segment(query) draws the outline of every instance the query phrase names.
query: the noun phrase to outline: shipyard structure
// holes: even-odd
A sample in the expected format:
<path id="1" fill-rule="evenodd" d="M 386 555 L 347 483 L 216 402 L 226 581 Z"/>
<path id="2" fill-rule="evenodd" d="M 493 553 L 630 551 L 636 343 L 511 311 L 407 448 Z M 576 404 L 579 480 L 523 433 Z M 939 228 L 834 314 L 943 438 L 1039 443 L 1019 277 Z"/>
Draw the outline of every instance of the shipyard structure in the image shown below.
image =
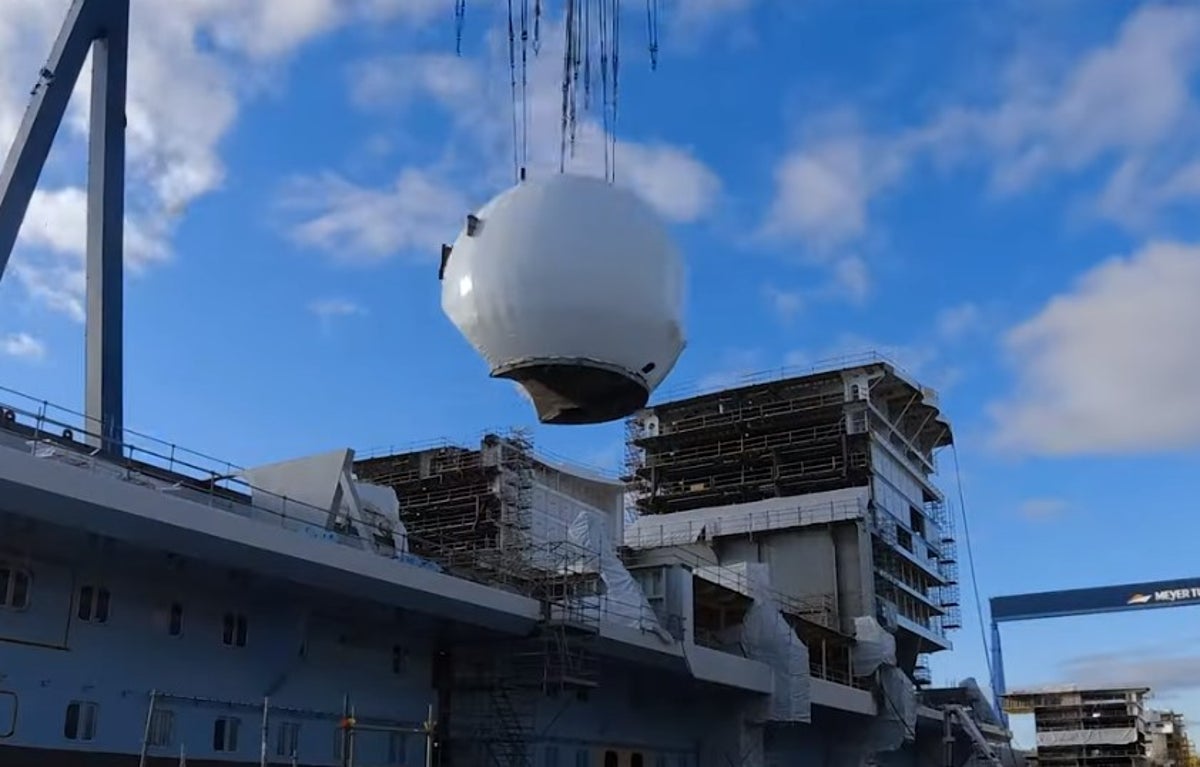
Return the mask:
<path id="1" fill-rule="evenodd" d="M 754 383 L 648 407 L 628 420 L 628 476 L 604 477 L 547 459 L 522 432 L 484 435 L 475 445 L 439 444 L 363 457 L 345 449 L 247 470 L 145 439 L 102 454 L 88 446 L 88 424 L 8 392 L 0 415 L 0 763 L 7 765 L 408 765 L 562 767 L 717 767 L 1012 764 L 1007 733 L 975 684 L 930 688 L 925 659 L 950 648 L 958 607 L 953 531 L 942 494 L 932 482 L 937 451 L 953 439 L 934 395 L 883 360 L 873 358 L 795 377 Z"/>
<path id="2" fill-rule="evenodd" d="M 1060 685 L 1007 693 L 1003 699 L 1004 710 L 1010 714 L 1033 715 L 1036 737 L 1036 751 L 1027 761 L 1041 767 L 1194 767 L 1195 757 L 1183 717 L 1172 711 L 1155 710 L 1149 706 L 1147 700 L 1151 691 L 1149 687 Z"/>

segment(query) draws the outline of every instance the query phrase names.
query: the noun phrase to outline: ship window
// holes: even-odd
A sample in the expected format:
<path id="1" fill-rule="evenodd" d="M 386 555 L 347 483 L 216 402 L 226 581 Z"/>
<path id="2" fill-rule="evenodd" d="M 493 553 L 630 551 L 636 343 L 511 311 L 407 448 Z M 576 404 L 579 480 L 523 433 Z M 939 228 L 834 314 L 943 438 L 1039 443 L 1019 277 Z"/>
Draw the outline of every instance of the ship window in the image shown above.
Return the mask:
<path id="1" fill-rule="evenodd" d="M 215 752 L 235 752 L 238 748 L 238 733 L 240 726 L 240 719 L 233 717 L 219 717 L 214 721 L 213 740 L 212 745 Z"/>
<path id="2" fill-rule="evenodd" d="M 619 759 L 617 753 L 613 750 L 606 750 L 604 758 L 604 767 L 618 767 L 619 763 Z"/>
<path id="3" fill-rule="evenodd" d="M 182 604 L 175 602 L 170 605 L 168 631 L 171 636 L 180 636 L 182 632 L 183 608 Z"/>
<path id="4" fill-rule="evenodd" d="M 229 612 L 224 615 L 223 624 L 223 643 L 228 646 L 244 647 L 246 645 L 247 631 L 247 619 L 245 614 Z"/>
<path id="5" fill-rule="evenodd" d="M 576 751 L 575 763 L 575 767 L 590 767 L 590 752 L 586 749 L 580 749 Z"/>
<path id="6" fill-rule="evenodd" d="M 644 767 L 644 758 L 642 752 L 632 752 L 630 760 L 630 767 Z"/>
<path id="7" fill-rule="evenodd" d="M 915 533 L 923 538 L 926 537 L 925 517 L 920 510 L 915 507 L 910 505 L 909 511 L 910 515 L 910 527 Z"/>
<path id="8" fill-rule="evenodd" d="M 15 693 L 8 691 L 0 691 L 0 738 L 6 738 L 11 737 L 14 733 L 17 713 L 18 701 Z"/>
<path id="9" fill-rule="evenodd" d="M 388 764 L 393 765 L 402 765 L 406 763 L 407 747 L 407 737 L 405 733 L 390 733 L 388 744 Z"/>
<path id="10" fill-rule="evenodd" d="M 297 756 L 300 724 L 295 722 L 282 722 L 279 727 L 277 739 L 276 755 L 286 757 L 293 757 Z"/>
<path id="11" fill-rule="evenodd" d="M 148 734 L 148 746 L 167 746 L 172 744 L 175 718 L 173 710 L 154 710 L 151 715 Z"/>
<path id="12" fill-rule="evenodd" d="M 77 614 L 80 620 L 95 623 L 106 623 L 109 616 L 110 594 L 108 588 L 86 585 L 81 587 L 79 592 L 78 609 Z"/>
<path id="13" fill-rule="evenodd" d="M 394 645 L 392 649 L 392 671 L 395 675 L 404 673 L 406 656 L 404 649 L 401 645 Z"/>
<path id="14" fill-rule="evenodd" d="M 556 746 L 551 745 L 545 748 L 543 756 L 543 767 L 559 767 L 559 753 Z"/>
<path id="15" fill-rule="evenodd" d="M 7 566 L 0 566 L 0 606 L 18 610 L 28 608 L 31 577 L 28 572 L 24 570 Z"/>
<path id="16" fill-rule="evenodd" d="M 64 737 L 69 740 L 90 741 L 94 739 L 96 723 L 97 704 L 90 702 L 73 701 L 67 706 L 64 728 Z"/>

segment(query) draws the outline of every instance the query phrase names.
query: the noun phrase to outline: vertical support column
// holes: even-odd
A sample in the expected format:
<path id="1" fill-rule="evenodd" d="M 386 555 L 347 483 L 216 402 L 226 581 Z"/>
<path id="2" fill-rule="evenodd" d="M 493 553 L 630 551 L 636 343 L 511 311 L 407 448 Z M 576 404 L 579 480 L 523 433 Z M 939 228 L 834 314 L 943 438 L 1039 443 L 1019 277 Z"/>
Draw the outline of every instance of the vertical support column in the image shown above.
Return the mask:
<path id="1" fill-rule="evenodd" d="M 109 10 L 92 46 L 92 77 L 88 185 L 86 269 L 86 382 L 85 405 L 89 433 L 98 432 L 100 437 L 92 442 L 105 453 L 120 453 L 123 438 L 123 245 L 125 158 L 125 112 L 128 54 L 129 0 L 109 0 Z"/>
<path id="2" fill-rule="evenodd" d="M 992 676 L 991 683 L 996 714 L 1005 727 L 1008 727 L 1008 718 L 1002 707 L 1002 697 L 1006 691 L 1006 686 L 999 623 L 993 619 L 991 623 L 991 662 Z"/>

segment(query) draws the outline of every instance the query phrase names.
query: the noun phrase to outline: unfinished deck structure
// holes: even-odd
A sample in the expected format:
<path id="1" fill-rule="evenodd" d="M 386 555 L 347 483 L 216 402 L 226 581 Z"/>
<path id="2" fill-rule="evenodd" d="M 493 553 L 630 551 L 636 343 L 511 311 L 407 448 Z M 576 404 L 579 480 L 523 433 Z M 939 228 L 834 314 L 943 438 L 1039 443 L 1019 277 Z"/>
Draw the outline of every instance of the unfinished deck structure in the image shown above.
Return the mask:
<path id="1" fill-rule="evenodd" d="M 1007 693 L 1003 699 L 1004 710 L 1010 714 L 1033 714 L 1036 736 L 1036 763 L 1043 767 L 1134 767 L 1161 762 L 1151 759 L 1151 725 L 1145 701 L 1151 688 L 1142 686 L 1091 687 L 1067 685 Z"/>
<path id="2" fill-rule="evenodd" d="M 825 599 L 831 613 L 829 620 L 798 620 L 798 630 L 819 656 L 823 646 L 840 656 L 856 629 L 856 619 L 870 615 L 895 635 L 899 666 L 919 683 L 928 681 L 923 655 L 951 647 L 945 632 L 960 626 L 957 567 L 953 520 L 940 490 L 932 484 L 936 451 L 952 443 L 951 425 L 941 416 L 935 392 L 918 384 L 885 359 L 873 355 L 846 363 L 657 404 L 634 415 L 627 423 L 627 478 L 640 519 L 626 533 L 625 544 L 634 550 L 673 545 L 710 549 L 722 566 L 738 562 L 769 562 L 774 589 L 798 600 Z"/>
<path id="3" fill-rule="evenodd" d="M 535 708 L 544 696 L 587 691 L 599 685 L 599 666 L 591 645 L 600 628 L 600 552 L 572 542 L 568 527 L 581 512 L 619 518 L 620 492 L 602 481 L 571 475 L 536 458 L 527 433 L 516 430 L 504 435 L 485 434 L 476 448 L 445 443 L 356 461 L 353 468 L 357 478 L 395 490 L 411 553 L 437 563 L 453 574 L 538 599 L 543 604 L 544 622 L 536 636 L 504 641 L 487 636 L 445 642 L 434 669 L 447 731 L 453 732 L 455 758 L 501 765 L 527 765 Z"/>
<path id="4" fill-rule="evenodd" d="M 1150 760 L 1165 767 L 1193 767 L 1200 764 L 1200 760 L 1189 737 L 1185 719 L 1183 715 L 1170 710 L 1150 711 L 1148 717 L 1150 740 Z"/>

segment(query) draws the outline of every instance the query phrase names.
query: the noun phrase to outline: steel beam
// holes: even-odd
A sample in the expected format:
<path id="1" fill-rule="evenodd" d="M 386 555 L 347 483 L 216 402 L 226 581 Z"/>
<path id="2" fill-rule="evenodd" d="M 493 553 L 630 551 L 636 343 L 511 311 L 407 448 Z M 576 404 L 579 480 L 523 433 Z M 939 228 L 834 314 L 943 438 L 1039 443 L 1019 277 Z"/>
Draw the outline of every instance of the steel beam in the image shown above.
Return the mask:
<path id="1" fill-rule="evenodd" d="M 988 600 L 991 619 L 991 681 L 996 711 L 1007 727 L 1008 718 L 1002 709 L 1001 699 L 1006 691 L 1006 686 L 1000 628 L 1001 623 L 1119 612 L 1128 612 L 1171 607 L 1200 606 L 1200 577 L 1194 578 L 1033 593 L 995 597 Z"/>
<path id="2" fill-rule="evenodd" d="M 92 48 L 92 79 L 89 154 L 86 277 L 86 310 L 87 316 L 85 413 L 89 422 L 89 434 L 97 424 L 103 440 L 98 446 L 106 452 L 119 452 L 123 443 L 123 237 L 125 177 L 125 115 L 128 45 L 129 0 L 105 0 L 107 9 Z"/>
<path id="3" fill-rule="evenodd" d="M 73 0 L 47 62 L 41 71 L 12 147 L 0 172 L 0 279 L 4 275 L 34 191 L 89 50 L 93 55 L 92 98 L 90 122 L 86 264 L 87 290 L 86 307 L 87 329 L 85 414 L 90 441 L 104 452 L 119 452 L 123 435 L 122 327 L 123 305 L 123 246 L 126 84 L 128 53 L 129 0 Z"/>

